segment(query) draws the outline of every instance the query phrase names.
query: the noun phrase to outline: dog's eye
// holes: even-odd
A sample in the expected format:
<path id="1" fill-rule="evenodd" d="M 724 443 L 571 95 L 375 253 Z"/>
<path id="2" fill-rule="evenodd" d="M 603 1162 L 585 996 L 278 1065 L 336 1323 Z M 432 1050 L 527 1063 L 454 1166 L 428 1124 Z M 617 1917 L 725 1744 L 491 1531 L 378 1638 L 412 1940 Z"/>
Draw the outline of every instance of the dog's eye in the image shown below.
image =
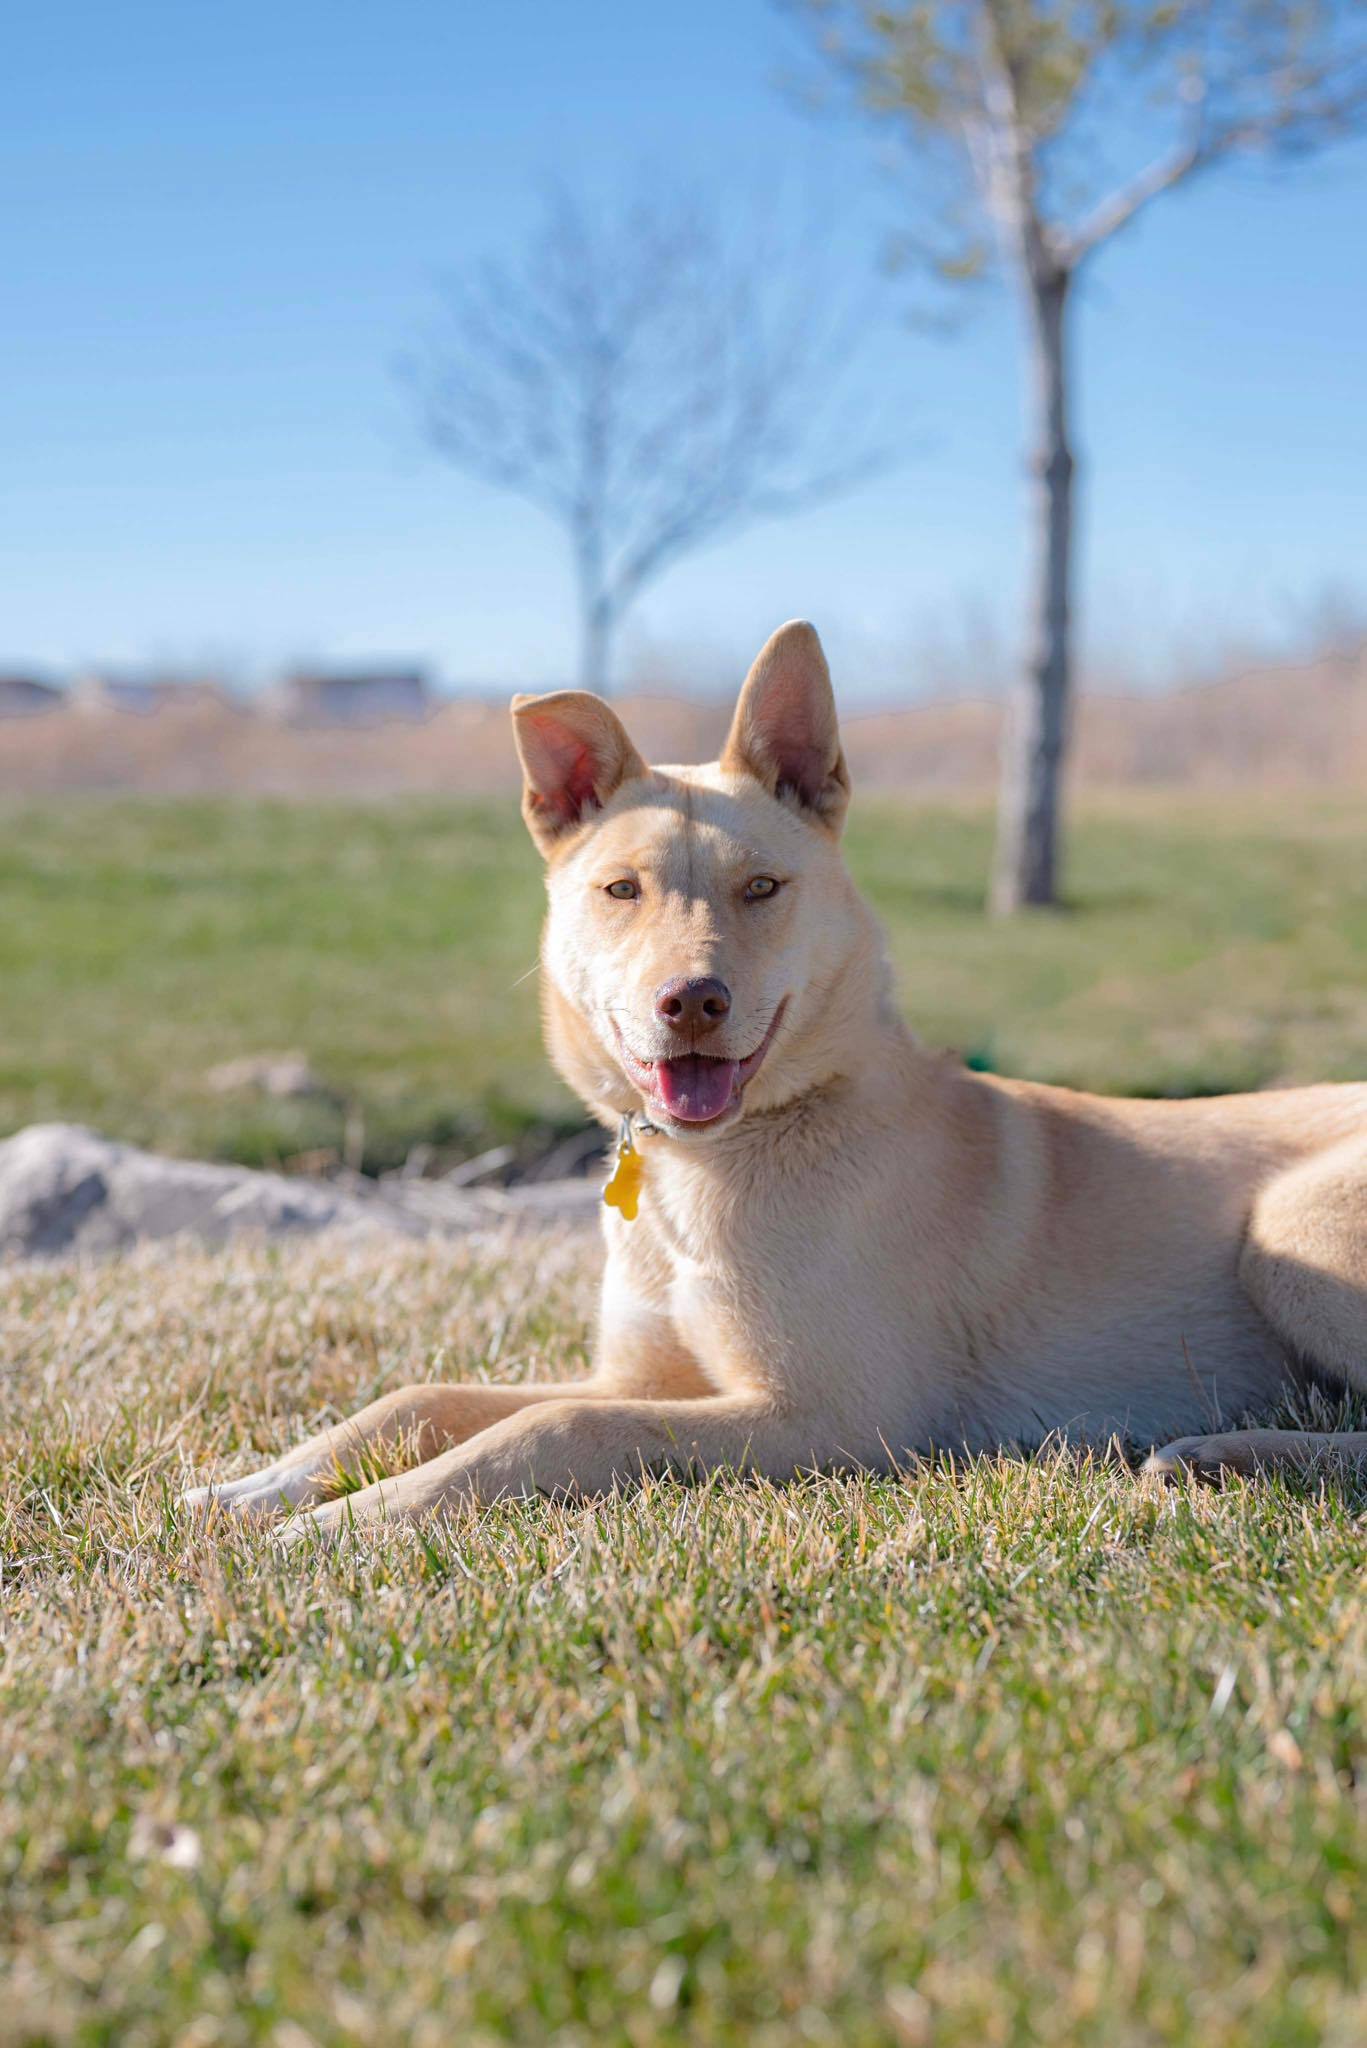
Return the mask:
<path id="1" fill-rule="evenodd" d="M 606 885 L 605 893 L 615 900 L 636 900 L 639 896 L 639 886 L 634 880 L 623 878 Z"/>
<path id="2" fill-rule="evenodd" d="M 762 900 L 776 894 L 780 885 L 776 879 L 770 876 L 761 875 L 749 879 L 744 892 L 745 900 L 750 901 Z"/>

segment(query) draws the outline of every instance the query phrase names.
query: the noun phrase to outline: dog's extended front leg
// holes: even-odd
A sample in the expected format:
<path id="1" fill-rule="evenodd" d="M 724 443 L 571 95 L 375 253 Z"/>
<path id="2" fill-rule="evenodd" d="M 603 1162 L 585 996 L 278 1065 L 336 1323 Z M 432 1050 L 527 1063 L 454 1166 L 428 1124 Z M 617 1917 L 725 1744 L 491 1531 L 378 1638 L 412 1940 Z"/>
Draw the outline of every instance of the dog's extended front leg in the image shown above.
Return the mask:
<path id="1" fill-rule="evenodd" d="M 646 1243 L 633 1258 L 610 1258 L 604 1287 L 596 1368 L 591 1379 L 567 1384 L 479 1385 L 411 1385 L 387 1393 L 351 1417 L 297 1445 L 264 1468 L 236 1479 L 193 1489 L 182 1497 L 189 1508 L 217 1507 L 231 1515 L 252 1517 L 325 1502 L 344 1474 L 368 1479 L 398 1460 L 414 1465 L 429 1461 L 528 1408 L 571 1400 L 583 1402 L 648 1393 L 665 1397 L 702 1396 L 711 1383 L 680 1340 L 664 1305 L 669 1277 L 656 1248 Z"/>
<path id="2" fill-rule="evenodd" d="M 813 1467 L 863 1462 L 835 1439 L 830 1426 L 776 1407 L 770 1398 L 743 1394 L 681 1400 L 565 1399 L 513 1417 L 420 1468 L 318 1508 L 288 1524 L 292 1538 L 380 1517 L 406 1520 L 490 1502 L 504 1496 L 537 1493 L 595 1495 L 659 1469 L 708 1471 L 724 1467 L 782 1479 Z"/>
<path id="3" fill-rule="evenodd" d="M 218 1508 L 234 1515 L 252 1517 L 325 1500 L 346 1473 L 373 1477 L 376 1465 L 391 1462 L 399 1452 L 413 1465 L 426 1461 L 535 1403 L 593 1396 L 593 1385 L 543 1385 L 413 1384 L 385 1394 L 348 1419 L 322 1431 L 288 1451 L 267 1466 L 239 1478 L 194 1488 L 182 1495 L 182 1506 L 192 1509 Z"/>

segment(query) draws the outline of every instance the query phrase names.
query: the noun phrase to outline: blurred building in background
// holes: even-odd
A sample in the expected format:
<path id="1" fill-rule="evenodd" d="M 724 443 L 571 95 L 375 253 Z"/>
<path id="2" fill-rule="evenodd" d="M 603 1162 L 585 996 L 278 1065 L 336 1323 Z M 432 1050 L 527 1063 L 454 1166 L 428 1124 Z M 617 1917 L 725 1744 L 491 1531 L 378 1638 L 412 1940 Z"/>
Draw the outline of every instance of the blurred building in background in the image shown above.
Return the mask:
<path id="1" fill-rule="evenodd" d="M 0 673 L 0 717 L 30 716 L 63 708 L 67 700 L 65 691 L 53 684 L 29 676 Z"/>
<path id="2" fill-rule="evenodd" d="M 225 684 L 206 676 L 95 670 L 75 676 L 69 693 L 73 707 L 86 712 L 119 712 L 147 716 L 168 708 L 185 708 L 195 705 L 222 705 L 230 696 Z"/>
<path id="3" fill-rule="evenodd" d="M 263 705 L 276 717 L 288 723 L 363 726 L 399 719 L 419 720 L 428 716 L 434 704 L 427 672 L 417 667 L 389 670 L 350 672 L 296 672 L 286 676 L 264 693 Z"/>

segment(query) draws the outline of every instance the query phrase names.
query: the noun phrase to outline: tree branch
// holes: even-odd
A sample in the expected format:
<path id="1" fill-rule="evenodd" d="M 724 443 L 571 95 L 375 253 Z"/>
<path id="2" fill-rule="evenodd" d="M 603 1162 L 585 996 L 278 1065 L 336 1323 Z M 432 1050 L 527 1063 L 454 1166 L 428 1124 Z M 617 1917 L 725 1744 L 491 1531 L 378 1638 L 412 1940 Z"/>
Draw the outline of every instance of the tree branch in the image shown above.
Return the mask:
<path id="1" fill-rule="evenodd" d="M 1016 239 L 1020 261 L 1036 283 L 1060 264 L 1055 234 L 1042 215 L 1039 200 L 1036 153 L 1037 139 L 1031 135 L 1020 104 L 1018 84 L 993 6 L 980 3 L 976 15 L 976 43 L 982 80 L 983 136 L 987 169 L 983 200 L 991 217 Z"/>
<path id="2" fill-rule="evenodd" d="M 1293 147 L 1313 134 L 1332 133 L 1367 108 L 1367 79 L 1354 78 L 1346 88 L 1309 102 L 1297 96 L 1264 114 L 1216 128 L 1209 127 L 1202 115 L 1192 141 L 1154 162 L 1129 183 L 1102 200 L 1077 229 L 1062 239 L 1061 258 L 1073 269 L 1125 227 L 1156 198 L 1236 152 L 1275 146 Z"/>
<path id="3" fill-rule="evenodd" d="M 1183 181 L 1213 157 L 1197 146 L 1188 146 L 1154 162 L 1131 182 L 1105 198 L 1079 226 L 1063 240 L 1062 259 L 1071 270 L 1123 228 L 1154 199 Z"/>

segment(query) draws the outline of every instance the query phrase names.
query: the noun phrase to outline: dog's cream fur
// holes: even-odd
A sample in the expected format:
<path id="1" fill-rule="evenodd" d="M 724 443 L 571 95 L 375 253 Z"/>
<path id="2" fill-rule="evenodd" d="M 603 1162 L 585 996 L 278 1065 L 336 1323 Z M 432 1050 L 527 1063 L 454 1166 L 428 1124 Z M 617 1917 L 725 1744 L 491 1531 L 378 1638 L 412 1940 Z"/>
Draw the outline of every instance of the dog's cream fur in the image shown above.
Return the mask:
<path id="1" fill-rule="evenodd" d="M 306 1506 L 296 1529 L 379 1513 L 407 1516 L 534 1490 L 599 1492 L 648 1468 L 737 1466 L 781 1478 L 808 1467 L 886 1467 L 920 1451 L 1028 1447 L 1047 1437 L 1167 1445 L 1149 1463 L 1163 1471 L 1303 1463 L 1325 1447 L 1367 1459 L 1367 1436 L 1261 1431 L 1195 1435 L 1272 1404 L 1302 1367 L 1367 1390 L 1367 1086 L 1332 1086 L 1192 1102 L 1116 1101 L 976 1075 L 916 1042 L 896 1014 L 879 930 L 847 874 L 837 842 L 849 789 L 824 657 L 812 628 L 792 623 L 771 638 L 747 680 L 720 764 L 648 770 L 610 708 L 582 692 L 515 700 L 514 721 L 527 781 L 523 812 L 549 866 L 543 961 L 547 1034 L 555 1064 L 608 1127 L 645 1106 L 657 1130 L 640 1138 L 645 1187 L 636 1221 L 605 1211 L 608 1250 L 595 1370 L 585 1383 L 507 1387 L 415 1386 L 390 1394 L 251 1477 L 192 1497 L 250 1511 Z M 660 983 L 705 974 L 729 984 L 733 1005 L 705 1049 L 741 1059 L 773 1040 L 728 1113 L 704 1126 L 673 1122 L 648 1090 L 649 1064 L 680 1049 L 653 1006 Z M 338 1462 L 397 1444 L 411 1448 L 415 1467 L 340 1501 L 326 1499 Z M 758 875 L 781 885 L 756 901 L 746 887 Z"/>

